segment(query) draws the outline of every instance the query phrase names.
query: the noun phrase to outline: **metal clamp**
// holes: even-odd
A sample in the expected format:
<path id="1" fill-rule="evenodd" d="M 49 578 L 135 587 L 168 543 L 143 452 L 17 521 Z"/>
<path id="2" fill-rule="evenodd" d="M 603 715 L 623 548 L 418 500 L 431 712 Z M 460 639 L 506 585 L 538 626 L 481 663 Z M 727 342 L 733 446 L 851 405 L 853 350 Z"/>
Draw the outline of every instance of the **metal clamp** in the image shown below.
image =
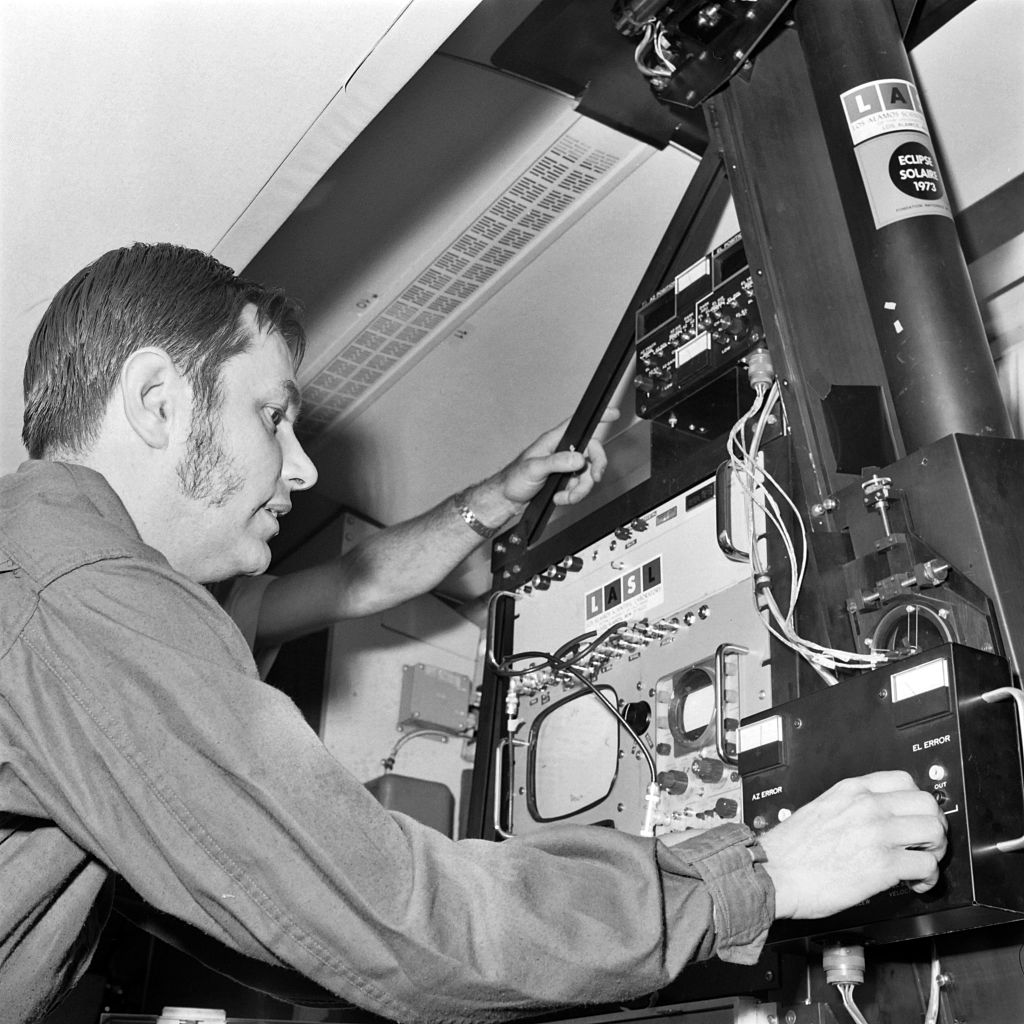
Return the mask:
<path id="1" fill-rule="evenodd" d="M 731 493 L 732 466 L 729 461 L 723 461 L 716 470 L 715 485 L 716 521 L 716 538 L 720 549 L 727 558 L 733 561 L 745 562 L 750 560 L 750 553 L 736 547 L 732 539 L 732 529 L 731 514 L 732 510 Z"/>
<path id="2" fill-rule="evenodd" d="M 1024 738 L 1024 692 L 1016 688 L 1007 686 L 981 694 L 982 699 L 988 703 L 1004 700 L 1014 700 L 1016 707 L 1018 729 L 1023 740 Z M 996 843 L 997 850 L 1002 853 L 1011 852 L 1024 849 L 1024 834 L 1017 838 Z"/>
<path id="3" fill-rule="evenodd" d="M 715 681 L 716 723 L 715 732 L 716 750 L 721 761 L 732 766 L 738 766 L 738 753 L 733 756 L 728 756 L 725 747 L 725 739 L 724 714 L 726 702 L 725 697 L 725 659 L 729 654 L 744 655 L 749 653 L 749 649 L 745 647 L 726 643 L 718 646 L 715 656 Z"/>

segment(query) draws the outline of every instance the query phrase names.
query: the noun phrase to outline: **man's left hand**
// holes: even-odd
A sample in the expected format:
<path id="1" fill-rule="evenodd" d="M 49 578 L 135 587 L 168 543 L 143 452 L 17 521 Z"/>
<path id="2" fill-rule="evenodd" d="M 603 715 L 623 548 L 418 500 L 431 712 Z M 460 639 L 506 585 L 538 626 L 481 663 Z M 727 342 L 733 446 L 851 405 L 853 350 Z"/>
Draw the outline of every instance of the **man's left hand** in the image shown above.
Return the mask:
<path id="1" fill-rule="evenodd" d="M 607 456 L 600 441 L 593 437 L 583 451 L 568 450 L 556 451 L 568 425 L 567 420 L 541 435 L 498 475 L 498 482 L 504 497 L 512 503 L 525 507 L 542 488 L 551 474 L 566 475 L 566 481 L 553 498 L 556 505 L 573 505 L 585 498 L 602 478 L 607 467 Z M 600 422 L 604 424 L 615 421 L 619 415 L 618 409 L 612 408 L 605 411 Z"/>

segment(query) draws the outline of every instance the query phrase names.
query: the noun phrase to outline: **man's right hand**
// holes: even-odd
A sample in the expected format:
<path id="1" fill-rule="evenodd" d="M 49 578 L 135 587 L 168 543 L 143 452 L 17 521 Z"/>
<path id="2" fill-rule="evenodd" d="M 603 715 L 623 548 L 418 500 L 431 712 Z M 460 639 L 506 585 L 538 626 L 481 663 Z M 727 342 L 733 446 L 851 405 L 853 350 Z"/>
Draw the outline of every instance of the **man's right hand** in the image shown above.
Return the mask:
<path id="1" fill-rule="evenodd" d="M 903 881 L 916 892 L 928 891 L 938 881 L 939 863 L 946 850 L 946 820 L 932 795 L 920 790 L 905 771 L 884 771 L 841 781 L 759 838 L 767 857 L 766 867 L 776 890 L 776 918 L 819 918 L 835 914 Z"/>

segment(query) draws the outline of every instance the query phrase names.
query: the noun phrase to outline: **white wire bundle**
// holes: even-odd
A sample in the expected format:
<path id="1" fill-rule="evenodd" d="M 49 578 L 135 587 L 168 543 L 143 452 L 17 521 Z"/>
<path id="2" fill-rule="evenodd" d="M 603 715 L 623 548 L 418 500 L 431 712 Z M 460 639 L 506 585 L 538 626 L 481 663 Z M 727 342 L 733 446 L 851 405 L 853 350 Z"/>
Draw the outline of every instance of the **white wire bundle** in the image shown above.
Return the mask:
<path id="1" fill-rule="evenodd" d="M 654 49 L 663 67 L 671 74 L 677 70 L 676 66 L 669 57 L 666 33 L 662 29 L 654 33 Z"/>
<path id="2" fill-rule="evenodd" d="M 940 969 L 937 960 L 933 957 L 931 969 L 932 974 L 928 1004 L 924 1019 L 924 1024 L 937 1024 L 940 1005 L 939 1001 L 941 988 L 939 977 Z M 854 998 L 854 985 L 850 983 L 841 983 L 836 986 L 845 1007 L 852 1019 L 858 1024 L 868 1024 L 867 1020 L 857 1005 Z"/>
<path id="3" fill-rule="evenodd" d="M 677 68 L 668 57 L 667 48 L 667 42 L 664 31 L 657 22 L 652 20 L 645 25 L 643 37 L 634 52 L 634 61 L 639 71 L 647 77 L 652 78 L 670 78 Z M 653 66 L 646 61 L 652 50 L 653 50 L 659 64 Z"/>
<path id="4" fill-rule="evenodd" d="M 853 1020 L 858 1024 L 869 1024 L 861 1012 L 855 1002 L 853 994 L 854 986 L 852 983 L 841 983 L 836 986 L 839 992 L 845 1008 Z"/>
<path id="5" fill-rule="evenodd" d="M 745 507 L 756 605 L 768 631 L 804 658 L 827 684 L 834 685 L 838 682 L 832 672 L 840 668 L 874 668 L 888 660 L 885 655 L 875 652 L 864 654 L 825 647 L 799 636 L 794 623 L 795 608 L 804 581 L 808 547 L 806 531 L 796 506 L 775 479 L 759 464 L 758 456 L 762 438 L 776 408 L 782 408 L 780 385 L 777 380 L 770 386 L 766 383 L 755 384 L 756 397 L 752 406 L 731 429 L 726 444 L 732 468 L 746 497 Z M 761 559 L 756 526 L 756 510 L 764 515 L 766 527 L 774 528 L 782 543 L 790 574 L 789 602 L 785 612 L 780 608 L 771 588 L 767 568 Z M 799 552 L 787 527 L 776 494 L 788 505 L 799 530 Z M 748 447 L 745 438 L 747 424 L 756 418 Z"/>
<path id="6" fill-rule="evenodd" d="M 943 982 L 942 971 L 934 940 L 932 946 L 932 955 L 930 967 L 930 974 L 929 997 L 923 1024 L 937 1024 L 940 1007 L 940 995 Z"/>

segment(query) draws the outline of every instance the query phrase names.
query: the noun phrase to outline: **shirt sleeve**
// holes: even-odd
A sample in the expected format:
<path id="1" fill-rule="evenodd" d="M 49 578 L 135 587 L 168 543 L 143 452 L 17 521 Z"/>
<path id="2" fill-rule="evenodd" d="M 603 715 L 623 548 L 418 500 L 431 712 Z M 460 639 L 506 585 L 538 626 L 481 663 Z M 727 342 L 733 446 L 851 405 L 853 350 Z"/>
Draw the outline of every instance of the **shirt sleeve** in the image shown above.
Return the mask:
<path id="1" fill-rule="evenodd" d="M 719 959 L 740 964 L 755 964 L 763 946 L 766 932 L 775 915 L 774 887 L 762 865 L 766 857 L 749 827 L 739 824 L 728 824 L 700 833 L 671 848 L 684 858 L 689 868 L 704 881 L 713 904 L 714 938 L 713 952 Z"/>
<path id="2" fill-rule="evenodd" d="M 287 697 L 260 682 L 241 639 L 209 595 L 161 567 L 124 560 L 90 565 L 50 585 L 18 643 L 33 665 L 34 683 L 16 691 L 16 713 L 24 731 L 16 765 L 46 812 L 73 840 L 119 874 L 147 901 L 251 957 L 294 968 L 338 995 L 395 1021 L 491 1021 L 557 1007 L 620 1001 L 664 987 L 691 960 L 713 955 L 750 960 L 763 942 L 771 916 L 770 881 L 749 855 L 750 834 L 742 826 L 727 826 L 670 849 L 659 842 L 596 827 L 556 826 L 510 842 L 453 841 L 403 815 L 388 812 L 325 748 Z"/>

